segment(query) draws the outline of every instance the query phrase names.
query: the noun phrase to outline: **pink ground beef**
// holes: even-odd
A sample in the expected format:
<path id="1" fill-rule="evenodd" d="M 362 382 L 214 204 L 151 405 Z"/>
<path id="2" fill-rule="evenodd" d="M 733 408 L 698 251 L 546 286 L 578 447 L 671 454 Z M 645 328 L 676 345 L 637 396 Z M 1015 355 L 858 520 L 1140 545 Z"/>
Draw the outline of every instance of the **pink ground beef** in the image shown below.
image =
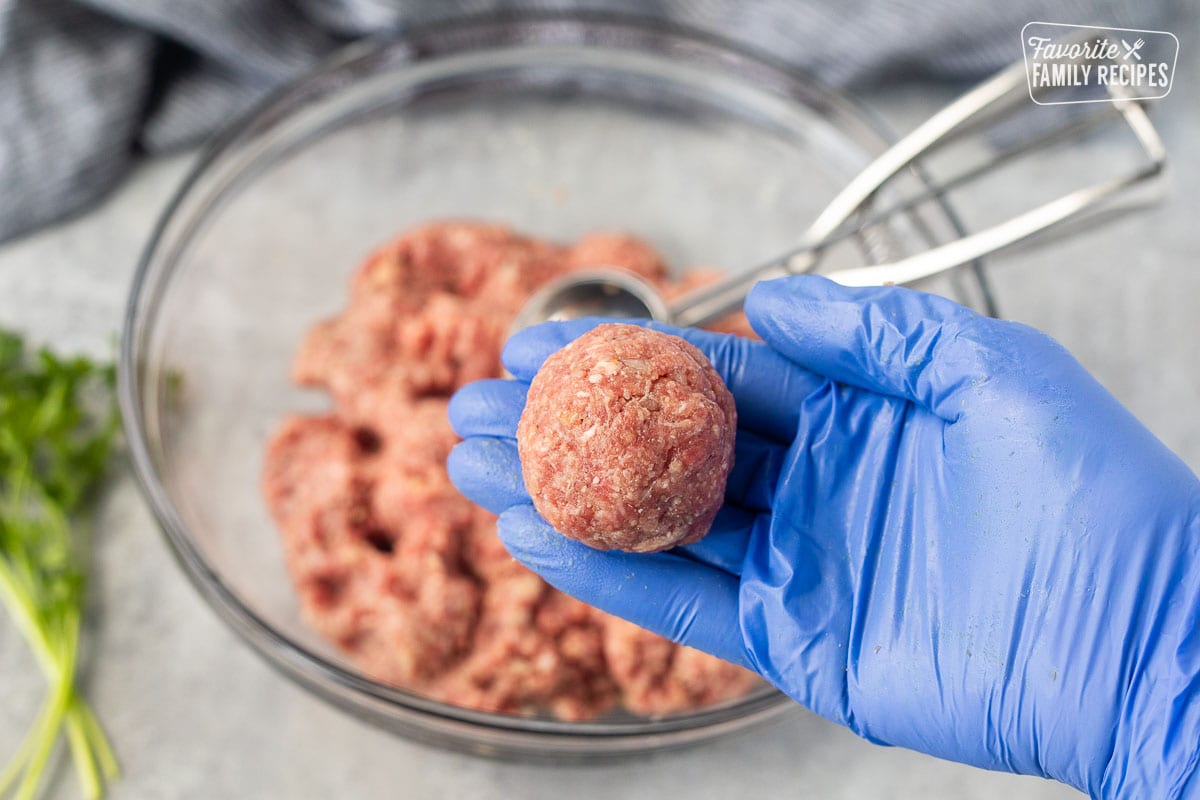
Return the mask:
<path id="1" fill-rule="evenodd" d="M 736 419 L 734 400 L 718 374 L 698 349 L 681 338 L 630 324 L 602 324 L 548 357 L 532 382 L 517 433 L 524 480 L 537 511 L 561 534 L 598 549 L 649 553 L 696 541 L 706 534 L 723 500 L 726 481 L 732 466 Z"/>
<path id="2" fill-rule="evenodd" d="M 326 389 L 335 401 L 332 413 L 322 416 L 293 416 L 283 421 L 267 446 L 262 489 L 282 537 L 286 561 L 307 620 L 373 678 L 461 706 L 512 714 L 550 713 L 567 720 L 590 719 L 619 705 L 644 715 L 666 714 L 741 696 L 757 680 L 748 672 L 623 623 L 554 590 L 507 555 L 495 532 L 495 517 L 458 495 L 445 473 L 445 457 L 456 440 L 445 416 L 449 395 L 467 381 L 500 375 L 499 353 L 511 319 L 535 287 L 569 271 L 603 264 L 632 270 L 667 289 L 665 264 L 652 249 L 631 236 L 595 233 L 568 247 L 523 237 L 502 226 L 452 222 L 419 226 L 373 252 L 351 280 L 349 304 L 337 317 L 317 324 L 303 343 L 292 368 L 296 383 Z"/>

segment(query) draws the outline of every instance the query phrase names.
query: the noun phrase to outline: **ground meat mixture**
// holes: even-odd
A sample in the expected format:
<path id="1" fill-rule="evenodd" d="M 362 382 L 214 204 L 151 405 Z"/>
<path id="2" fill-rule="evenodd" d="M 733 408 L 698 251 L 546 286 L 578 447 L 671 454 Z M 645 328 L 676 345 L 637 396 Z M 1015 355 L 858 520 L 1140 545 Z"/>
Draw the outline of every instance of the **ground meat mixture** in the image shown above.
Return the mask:
<path id="1" fill-rule="evenodd" d="M 601 324 L 549 357 L 533 380 L 516 435 L 526 486 L 538 511 L 559 533 L 595 548 L 650 553 L 693 542 L 705 535 L 723 501 L 725 484 L 733 462 L 736 415 L 733 396 L 700 350 L 679 337 L 628 324 Z"/>
<path id="2" fill-rule="evenodd" d="M 510 322 L 528 295 L 541 284 L 568 271 L 604 264 L 629 269 L 668 291 L 665 265 L 657 253 L 633 236 L 593 234 L 568 247 L 521 236 L 502 226 L 471 223 L 439 223 L 413 229 L 372 253 L 351 280 L 349 304 L 340 315 L 313 327 L 294 361 L 294 380 L 329 391 L 335 406 L 327 416 L 294 416 L 283 421 L 267 447 L 263 478 L 264 495 L 282 536 L 287 563 L 308 621 L 374 678 L 461 706 L 513 714 L 551 713 L 566 720 L 589 719 L 621 705 L 640 714 L 661 715 L 740 696 L 757 680 L 749 672 L 629 626 L 556 591 L 507 555 L 495 532 L 495 517 L 460 496 L 447 478 L 444 462 L 456 439 L 445 416 L 449 395 L 467 381 L 501 375 L 499 355 Z M 721 325 L 744 325 L 735 317 Z"/>

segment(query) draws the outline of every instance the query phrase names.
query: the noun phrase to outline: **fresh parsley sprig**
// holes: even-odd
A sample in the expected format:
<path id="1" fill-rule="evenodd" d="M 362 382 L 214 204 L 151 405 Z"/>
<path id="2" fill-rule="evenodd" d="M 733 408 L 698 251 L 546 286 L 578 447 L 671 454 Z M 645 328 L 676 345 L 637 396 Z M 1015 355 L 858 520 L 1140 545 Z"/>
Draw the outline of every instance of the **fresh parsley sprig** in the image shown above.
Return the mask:
<path id="1" fill-rule="evenodd" d="M 84 797 L 102 797 L 105 781 L 117 777 L 117 762 L 97 719 L 77 688 L 76 675 L 89 559 L 87 514 L 90 495 L 106 474 L 118 421 L 112 397 L 113 369 L 80 357 L 63 359 L 46 350 L 31 354 L 17 335 L 0 330 L 0 599 L 31 649 L 48 683 L 48 692 L 41 711 L 15 754 L 0 772 L 0 796 L 26 800 L 35 797 L 57 741 L 65 733 Z"/>

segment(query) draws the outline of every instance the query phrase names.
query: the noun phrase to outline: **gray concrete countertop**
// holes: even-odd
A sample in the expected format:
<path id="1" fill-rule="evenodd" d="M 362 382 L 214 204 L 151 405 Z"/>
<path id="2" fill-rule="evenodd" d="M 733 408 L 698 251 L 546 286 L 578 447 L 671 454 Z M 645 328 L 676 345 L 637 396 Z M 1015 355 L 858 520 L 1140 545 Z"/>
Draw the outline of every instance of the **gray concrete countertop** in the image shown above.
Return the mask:
<path id="1" fill-rule="evenodd" d="M 520 798 L 786 797 L 791 798 L 1066 798 L 1075 794 L 1050 782 L 981 771 L 902 750 L 875 747 L 799 709 L 773 726 L 684 752 L 636 759 L 620 766 L 552 767 L 498 762 L 443 752 L 377 730 L 319 701 L 280 677 L 238 640 L 203 603 L 177 568 L 128 473 L 114 481 L 100 512 L 87 689 L 115 743 L 125 774 L 112 793 L 117 798 Z M 1172 191 L 1167 203 L 1145 214 L 1033 252 L 995 260 L 994 285 L 1005 316 L 1035 324 L 1059 338 L 1162 439 L 1195 469 L 1200 467 L 1200 359 L 1196 357 L 1200 271 L 1195 268 L 1200 242 L 1199 86 L 1182 84 L 1199 73 L 1181 57 L 1177 90 L 1154 109 L 1173 159 Z M 133 266 L 157 214 L 191 162 L 189 155 L 145 165 L 102 206 L 77 219 L 0 248 L 0 323 L 67 351 L 111 355 Z M 0 618 L 0 760 L 12 750 L 41 699 L 42 680 L 8 621 Z M 954 94 L 950 88 L 917 85 L 880 92 L 865 100 L 897 129 L 905 131 Z M 1066 190 L 1083 177 L 1072 159 L 1066 164 L 1038 156 L 1017 168 L 991 197 L 1016 195 L 1031 187 Z M 989 198 L 963 198 L 961 208 L 969 224 L 988 221 Z M 50 795 L 74 798 L 77 789 L 64 758 Z M 1078 165 L 1104 158 L 1110 143 L 1102 139 L 1079 146 Z"/>

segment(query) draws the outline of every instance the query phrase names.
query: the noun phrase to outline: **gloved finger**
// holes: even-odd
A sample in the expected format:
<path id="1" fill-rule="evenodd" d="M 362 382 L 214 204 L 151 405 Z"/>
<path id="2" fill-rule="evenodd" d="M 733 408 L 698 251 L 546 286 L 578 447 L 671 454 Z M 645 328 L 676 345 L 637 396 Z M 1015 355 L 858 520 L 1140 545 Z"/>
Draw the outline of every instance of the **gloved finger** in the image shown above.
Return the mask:
<path id="1" fill-rule="evenodd" d="M 515 442 L 499 438 L 483 437 L 472 437 L 461 442 L 452 449 L 447 460 L 447 470 L 451 481 L 462 494 L 478 505 L 497 514 L 514 505 L 531 502 L 525 487 Z"/>
<path id="2" fill-rule="evenodd" d="M 910 400 L 948 421 L 956 420 L 961 410 L 960 392 L 989 377 L 981 362 L 980 344 L 971 337 L 959 337 L 964 328 L 980 319 L 978 314 L 946 298 L 895 286 L 850 288 L 818 276 L 796 276 L 758 283 L 748 295 L 745 306 L 749 322 L 768 344 L 800 366 L 843 383 Z"/>
<path id="3" fill-rule="evenodd" d="M 751 532 L 758 515 L 752 512 L 732 506 L 724 506 L 719 511 L 708 534 L 698 542 L 676 548 L 673 552 L 736 576 L 740 576 Z"/>
<path id="4" fill-rule="evenodd" d="M 505 366 L 516 378 L 531 381 L 547 357 L 591 329 L 606 322 L 619 322 L 642 325 L 684 338 L 704 353 L 735 397 L 740 426 L 783 441 L 790 440 L 796 427 L 800 402 L 823 383 L 823 378 L 801 369 L 763 343 L 735 336 L 690 328 L 680 328 L 642 320 L 615 320 L 591 318 L 562 322 L 545 323 L 516 333 L 507 343 L 502 355 Z"/>
<path id="5" fill-rule="evenodd" d="M 727 501 L 752 511 L 769 511 L 773 506 L 776 488 L 787 453 L 785 446 L 773 440 L 761 437 L 750 431 L 739 429 L 735 441 L 734 462 L 727 481 L 725 495 Z"/>
<path id="6" fill-rule="evenodd" d="M 712 654 L 749 669 L 750 665 L 742 641 L 738 617 L 738 578 L 672 552 L 642 555 L 613 551 L 601 552 L 560 536 L 537 513 L 531 505 L 519 505 L 500 514 L 498 532 L 509 553 L 556 588 L 584 602 L 675 641 Z"/>
<path id="7" fill-rule="evenodd" d="M 450 399 L 448 410 L 449 421 L 455 432 L 464 439 L 474 436 L 515 438 L 517 425 L 525 405 L 528 386 L 526 382 L 514 380 L 491 379 L 472 382 L 459 389 Z"/>

